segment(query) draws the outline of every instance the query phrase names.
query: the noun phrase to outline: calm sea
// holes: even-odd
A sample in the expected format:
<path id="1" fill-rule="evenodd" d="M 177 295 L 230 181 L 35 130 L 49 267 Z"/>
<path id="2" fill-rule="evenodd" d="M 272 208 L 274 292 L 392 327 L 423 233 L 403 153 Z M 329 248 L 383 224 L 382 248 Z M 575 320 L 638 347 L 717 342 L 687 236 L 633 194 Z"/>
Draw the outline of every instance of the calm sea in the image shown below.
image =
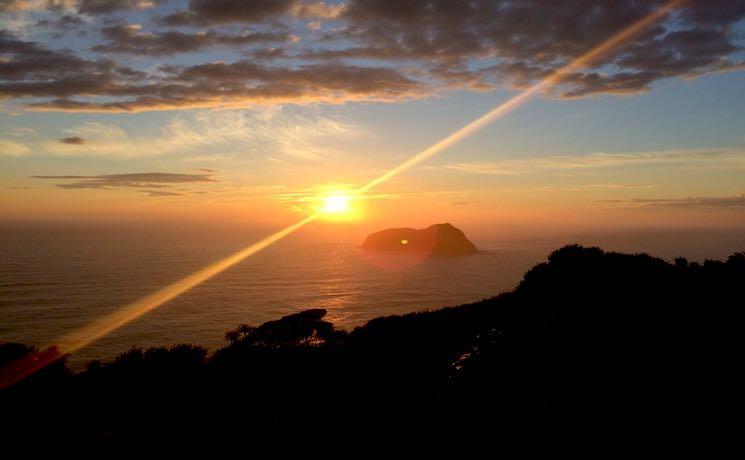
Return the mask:
<path id="1" fill-rule="evenodd" d="M 74 354 L 70 362 L 77 367 L 92 359 L 109 359 L 133 346 L 150 346 L 189 342 L 214 348 L 224 344 L 224 333 L 241 323 L 256 324 L 308 308 L 321 307 L 329 310 L 328 320 L 348 329 L 379 316 L 404 313 L 476 301 L 514 288 L 528 268 L 543 260 L 550 251 L 569 241 L 601 246 L 609 250 L 644 251 L 668 259 L 683 254 L 692 259 L 723 258 L 732 252 L 745 249 L 745 235 L 740 231 L 716 231 L 663 232 L 659 231 L 515 239 L 472 238 L 483 254 L 457 258 L 432 258 L 421 261 L 400 260 L 389 256 L 369 257 L 354 240 L 331 241 L 294 235 L 248 259 L 185 294 Z M 175 280 L 256 240 L 263 232 L 240 229 L 206 230 L 148 225 L 137 226 L 36 224 L 0 223 L 0 340 L 39 345 L 54 342 L 55 338 Z"/>

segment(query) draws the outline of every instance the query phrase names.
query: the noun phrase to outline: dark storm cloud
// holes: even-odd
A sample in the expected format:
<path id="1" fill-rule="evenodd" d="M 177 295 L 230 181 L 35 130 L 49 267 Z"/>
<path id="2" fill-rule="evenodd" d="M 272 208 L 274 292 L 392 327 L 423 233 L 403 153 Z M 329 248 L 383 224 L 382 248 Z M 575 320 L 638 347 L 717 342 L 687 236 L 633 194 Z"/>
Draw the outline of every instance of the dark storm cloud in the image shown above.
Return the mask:
<path id="1" fill-rule="evenodd" d="M 65 137 L 60 139 L 60 142 L 65 144 L 74 145 L 81 145 L 85 143 L 85 139 L 82 138 L 78 136 L 72 136 L 70 137 Z"/>
<path id="2" fill-rule="evenodd" d="M 65 175 L 59 176 L 31 176 L 31 178 L 38 179 L 69 180 L 73 182 L 58 183 L 57 187 L 68 189 L 107 189 L 121 187 L 134 188 L 160 188 L 169 187 L 175 184 L 194 183 L 202 183 L 217 182 L 212 178 L 211 173 L 201 174 L 157 173 L 130 173 L 128 174 L 119 174 L 88 176 Z"/>
<path id="3" fill-rule="evenodd" d="M 194 52 L 204 48 L 218 45 L 238 47 L 249 44 L 272 42 L 285 42 L 292 39 L 292 35 L 285 33 L 263 32 L 250 32 L 238 35 L 227 35 L 212 31 L 193 33 L 185 33 L 173 30 L 150 33 L 142 32 L 138 25 L 118 24 L 102 28 L 101 33 L 108 43 L 93 47 L 93 51 L 120 53 L 126 53 L 140 55 L 171 55 L 179 53 Z"/>

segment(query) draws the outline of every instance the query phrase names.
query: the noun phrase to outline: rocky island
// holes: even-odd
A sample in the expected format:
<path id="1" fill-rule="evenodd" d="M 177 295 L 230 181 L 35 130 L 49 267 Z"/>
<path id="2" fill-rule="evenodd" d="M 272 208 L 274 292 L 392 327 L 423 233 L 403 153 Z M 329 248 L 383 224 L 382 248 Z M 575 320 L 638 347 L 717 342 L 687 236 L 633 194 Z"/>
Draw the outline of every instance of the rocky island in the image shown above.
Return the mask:
<path id="1" fill-rule="evenodd" d="M 387 229 L 370 234 L 365 240 L 362 246 L 364 250 L 387 251 L 394 251 L 402 253 L 423 254 L 465 255 L 478 253 L 478 248 L 465 236 L 464 232 L 449 223 L 431 225 L 424 229 L 400 228 Z"/>

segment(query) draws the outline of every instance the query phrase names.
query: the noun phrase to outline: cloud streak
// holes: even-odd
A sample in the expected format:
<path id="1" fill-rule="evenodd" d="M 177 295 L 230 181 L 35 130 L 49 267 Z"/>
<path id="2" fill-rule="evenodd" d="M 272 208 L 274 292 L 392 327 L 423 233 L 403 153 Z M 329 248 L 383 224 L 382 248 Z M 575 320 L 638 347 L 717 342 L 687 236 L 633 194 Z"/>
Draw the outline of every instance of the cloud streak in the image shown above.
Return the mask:
<path id="1" fill-rule="evenodd" d="M 697 197 L 675 198 L 641 198 L 625 200 L 603 200 L 602 203 L 617 205 L 651 207 L 682 208 L 699 208 L 722 209 L 740 209 L 745 208 L 745 194 L 740 195 L 719 197 Z"/>
<path id="2" fill-rule="evenodd" d="M 85 144 L 85 140 L 81 137 L 77 136 L 71 136 L 69 137 L 64 137 L 60 139 L 60 142 L 64 144 L 71 145 L 81 145 Z"/>
<path id="3" fill-rule="evenodd" d="M 275 107 L 267 107 L 262 109 L 206 112 L 170 117 L 151 129 L 127 130 L 112 123 L 88 122 L 66 129 L 64 137 L 52 139 L 41 139 L 37 136 L 10 141 L 0 139 L 0 156 L 112 157 L 131 158 L 176 155 L 186 160 L 206 162 L 241 156 L 245 158 L 274 158 L 281 161 L 289 159 L 307 161 L 316 161 L 340 153 L 335 145 L 338 141 L 366 135 L 364 129 L 336 118 L 317 114 L 312 110 L 294 110 Z"/>
<path id="4" fill-rule="evenodd" d="M 716 165 L 723 167 L 745 167 L 745 151 L 734 149 L 698 149 L 694 150 L 676 150 L 624 153 L 597 153 L 585 155 L 567 155 L 543 157 L 534 157 L 527 159 L 506 160 L 490 162 L 463 162 L 423 167 L 425 169 L 481 175 L 511 176 L 550 171 L 564 171 L 637 166 L 670 165 L 705 166 Z"/>
<path id="5" fill-rule="evenodd" d="M 163 188 L 181 184 L 200 184 L 217 182 L 210 173 L 200 174 L 160 173 L 129 173 L 125 174 L 114 174 L 89 176 L 81 175 L 42 175 L 30 176 L 34 179 L 59 180 L 70 181 L 56 184 L 57 187 L 68 189 L 94 189 L 107 190 L 115 188 Z M 142 190 L 152 196 L 178 195 L 173 192 Z"/>
<path id="6" fill-rule="evenodd" d="M 4 140 L 0 139 L 0 156 L 11 157 L 19 157 L 27 155 L 31 153 L 31 150 L 25 145 L 21 143 L 17 142 Z"/>

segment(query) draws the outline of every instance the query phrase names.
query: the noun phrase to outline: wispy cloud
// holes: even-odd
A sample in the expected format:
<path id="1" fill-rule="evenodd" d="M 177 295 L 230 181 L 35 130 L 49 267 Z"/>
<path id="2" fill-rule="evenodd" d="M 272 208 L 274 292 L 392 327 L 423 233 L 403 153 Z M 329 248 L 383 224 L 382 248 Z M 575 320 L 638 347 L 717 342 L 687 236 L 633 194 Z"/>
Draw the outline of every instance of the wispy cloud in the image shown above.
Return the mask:
<path id="1" fill-rule="evenodd" d="M 129 173 L 125 174 L 93 175 L 95 176 L 76 175 L 44 175 L 30 176 L 35 179 L 62 180 L 66 182 L 57 183 L 56 187 L 67 189 L 99 189 L 104 190 L 116 188 L 161 188 L 170 187 L 177 184 L 212 183 L 217 181 L 209 174 L 154 173 Z M 160 192 L 159 196 L 166 194 L 172 195 L 177 194 L 172 192 Z M 142 190 L 147 193 L 153 192 L 149 190 Z"/>
<path id="2" fill-rule="evenodd" d="M 21 143 L 13 141 L 4 140 L 0 139 L 0 156 L 13 157 L 18 157 L 27 155 L 31 153 L 31 149 L 25 145 Z"/>
<path id="3" fill-rule="evenodd" d="M 147 194 L 147 196 L 155 197 L 176 196 L 182 196 L 186 194 L 181 192 L 176 192 L 157 190 L 140 190 L 140 192 Z"/>
<path id="4" fill-rule="evenodd" d="M 6 156 L 37 155 L 103 157 L 109 156 L 130 158 L 179 154 L 194 161 L 209 161 L 212 157 L 219 159 L 237 155 L 250 155 L 275 158 L 288 157 L 305 160 L 318 160 L 336 151 L 328 146 L 341 138 L 359 136 L 362 132 L 360 127 L 334 118 L 305 111 L 301 112 L 288 110 L 277 107 L 267 107 L 261 109 L 200 112 L 192 115 L 179 116 L 168 119 L 158 131 L 143 130 L 136 132 L 128 131 L 119 126 L 101 122 L 88 122 L 65 130 L 66 135 L 60 139 L 48 140 L 31 139 L 26 142 L 0 140 L 0 154 Z"/>
<path id="5" fill-rule="evenodd" d="M 60 139 L 60 142 L 64 144 L 73 145 L 81 145 L 85 143 L 85 139 L 81 137 L 77 136 L 70 136 L 68 137 L 64 137 Z"/>
<path id="6" fill-rule="evenodd" d="M 16 137 L 25 137 L 31 135 L 36 134 L 36 131 L 32 128 L 21 126 L 9 126 L 7 130 L 7 134 Z"/>
<path id="7" fill-rule="evenodd" d="M 641 190 L 654 188 L 658 186 L 654 184 L 637 184 L 615 183 L 608 183 L 606 184 L 582 184 L 570 186 L 545 186 L 537 187 L 536 190 L 550 192 L 558 191 L 565 192 L 580 192 L 600 190 Z"/>
<path id="8" fill-rule="evenodd" d="M 745 194 L 740 195 L 719 197 L 697 197 L 675 198 L 640 198 L 624 200 L 602 200 L 599 202 L 617 206 L 650 207 L 694 208 L 740 209 L 745 207 Z"/>
<path id="9" fill-rule="evenodd" d="M 486 162 L 463 162 L 423 167 L 430 170 L 441 170 L 466 174 L 493 175 L 511 176 L 548 171 L 563 171 L 634 166 L 675 165 L 704 166 L 714 164 L 724 167 L 745 167 L 745 150 L 735 149 L 697 149 L 693 150 L 672 150 L 626 153 L 596 153 L 584 155 L 567 155 Z"/>

